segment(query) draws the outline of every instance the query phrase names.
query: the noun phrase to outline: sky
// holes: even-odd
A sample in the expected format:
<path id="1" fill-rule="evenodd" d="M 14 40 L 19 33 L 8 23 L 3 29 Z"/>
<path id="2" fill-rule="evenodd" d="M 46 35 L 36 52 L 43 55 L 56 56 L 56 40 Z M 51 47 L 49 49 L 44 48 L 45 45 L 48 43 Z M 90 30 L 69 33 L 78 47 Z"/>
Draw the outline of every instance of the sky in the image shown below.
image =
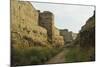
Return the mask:
<path id="1" fill-rule="evenodd" d="M 54 15 L 54 22 L 55 26 L 59 29 L 69 29 L 67 30 L 71 31 L 75 33 L 76 33 L 80 32 L 78 31 L 81 30 L 81 28 L 86 22 L 89 18 L 90 17 L 93 15 L 93 12 L 95 8 L 93 7 L 95 6 L 89 6 L 77 5 L 65 4 L 61 4 L 47 3 L 32 2 L 31 1 L 32 4 L 36 9 L 41 11 L 41 12 L 45 11 L 49 11 L 53 13 Z"/>

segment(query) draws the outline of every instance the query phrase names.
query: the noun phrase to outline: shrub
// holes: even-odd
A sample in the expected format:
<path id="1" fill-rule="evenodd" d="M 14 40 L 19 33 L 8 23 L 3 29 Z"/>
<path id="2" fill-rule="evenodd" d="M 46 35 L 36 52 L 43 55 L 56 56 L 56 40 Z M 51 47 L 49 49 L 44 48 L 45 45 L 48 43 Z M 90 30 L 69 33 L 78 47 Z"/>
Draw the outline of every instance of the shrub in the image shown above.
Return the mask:
<path id="1" fill-rule="evenodd" d="M 61 50 L 57 48 L 58 49 L 54 48 L 56 49 L 52 48 L 42 47 L 27 47 L 29 48 L 24 47 L 26 48 L 21 49 L 23 48 L 13 48 L 12 57 L 12 65 L 18 65 L 16 66 L 23 65 L 30 65 L 43 64 L 49 59 L 55 55 Z"/>

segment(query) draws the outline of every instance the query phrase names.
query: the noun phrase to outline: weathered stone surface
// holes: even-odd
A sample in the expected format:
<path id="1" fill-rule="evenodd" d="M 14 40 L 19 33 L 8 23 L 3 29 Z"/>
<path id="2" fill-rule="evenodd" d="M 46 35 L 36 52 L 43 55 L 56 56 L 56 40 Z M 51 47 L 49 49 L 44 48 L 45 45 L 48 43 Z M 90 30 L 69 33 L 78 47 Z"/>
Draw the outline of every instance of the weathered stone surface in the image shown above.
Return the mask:
<path id="1" fill-rule="evenodd" d="M 64 45 L 64 41 L 63 36 L 54 36 L 53 39 L 53 46 L 56 47 L 60 47 Z"/>
<path id="2" fill-rule="evenodd" d="M 87 20 L 86 23 L 81 29 L 77 37 L 74 41 L 74 45 L 78 45 L 81 50 L 81 52 L 82 52 L 87 56 L 87 60 L 92 61 L 96 60 L 95 59 L 95 12 L 94 15 Z"/>
<path id="3" fill-rule="evenodd" d="M 21 1 L 11 0 L 11 30 L 12 44 L 23 45 L 21 44 L 26 45 L 33 45 L 31 44 L 36 45 L 36 42 L 41 43 L 41 45 L 46 43 L 47 41 L 47 30 L 44 28 L 38 25 L 38 21 L 39 19 L 38 17 L 39 15 L 36 9 L 32 6 L 30 2 L 25 2 Z M 38 43 L 37 45 L 39 45 Z"/>
<path id="4" fill-rule="evenodd" d="M 62 29 L 64 30 L 60 30 L 60 36 L 61 34 L 64 38 L 64 40 L 65 44 L 66 44 L 70 43 L 73 39 L 72 34 L 72 32 L 70 32 L 66 29 Z"/>
<path id="5" fill-rule="evenodd" d="M 48 11 L 44 11 L 43 13 L 39 13 L 39 25 L 47 29 L 48 39 L 48 41 L 52 43 L 53 36 L 54 32 L 53 28 L 54 26 L 54 17 L 52 13 Z"/>
<path id="6" fill-rule="evenodd" d="M 75 41 L 74 40 L 75 43 L 80 45 L 80 47 L 84 48 L 88 47 L 87 48 L 96 46 L 95 45 L 95 12 L 94 15 L 87 20 L 85 25 L 83 26 L 82 27 Z"/>
<path id="7" fill-rule="evenodd" d="M 95 13 L 93 16 L 88 19 L 86 23 L 82 28 L 82 30 L 81 28 L 79 35 L 80 33 L 80 46 L 85 47 L 94 47 L 95 45 Z"/>
<path id="8" fill-rule="evenodd" d="M 54 25 L 54 17 L 53 13 L 52 13 L 48 11 L 44 11 L 43 13 L 39 12 L 39 25 L 47 29 L 48 41 L 53 44 L 56 45 L 60 45 L 58 44 L 64 45 L 63 37 L 61 35 L 60 37 L 59 31 Z M 58 43 L 57 44 L 57 42 L 58 42 Z"/>
<path id="9" fill-rule="evenodd" d="M 62 36 L 60 34 L 60 30 L 55 27 L 54 28 L 54 36 L 60 36 L 58 35 Z"/>
<path id="10" fill-rule="evenodd" d="M 54 17 L 53 13 L 49 12 L 50 11 L 45 11 L 42 13 L 38 10 L 35 9 L 33 5 L 29 2 L 19 1 L 15 0 L 11 0 L 11 41 L 13 46 L 13 44 L 16 45 L 33 46 L 35 45 L 36 46 L 42 46 L 50 44 L 55 44 L 56 40 L 57 42 L 57 36 L 60 43 L 61 40 L 61 45 L 63 45 L 63 39 L 59 34 L 59 30 L 55 28 L 54 23 Z M 58 35 L 55 35 L 56 34 Z"/>

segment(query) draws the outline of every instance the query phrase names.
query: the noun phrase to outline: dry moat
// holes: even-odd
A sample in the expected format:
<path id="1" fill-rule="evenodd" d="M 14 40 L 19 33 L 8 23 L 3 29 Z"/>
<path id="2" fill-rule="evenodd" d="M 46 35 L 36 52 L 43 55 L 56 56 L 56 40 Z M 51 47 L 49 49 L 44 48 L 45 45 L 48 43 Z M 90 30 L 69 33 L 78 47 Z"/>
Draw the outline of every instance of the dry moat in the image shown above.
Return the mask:
<path id="1" fill-rule="evenodd" d="M 15 0 L 11 0 L 11 60 L 12 66 L 16 66 L 33 65 L 46 64 L 57 63 L 61 63 L 78 62 L 95 61 L 95 12 L 94 10 L 94 14 L 92 17 L 88 18 L 84 26 L 82 26 L 80 31 L 78 32 L 80 33 L 75 33 L 66 29 L 59 29 L 55 27 L 54 22 L 55 24 L 54 20 L 55 18 L 53 13 L 47 10 L 48 11 L 41 12 L 41 11 L 36 9 L 30 2 L 19 1 Z"/>

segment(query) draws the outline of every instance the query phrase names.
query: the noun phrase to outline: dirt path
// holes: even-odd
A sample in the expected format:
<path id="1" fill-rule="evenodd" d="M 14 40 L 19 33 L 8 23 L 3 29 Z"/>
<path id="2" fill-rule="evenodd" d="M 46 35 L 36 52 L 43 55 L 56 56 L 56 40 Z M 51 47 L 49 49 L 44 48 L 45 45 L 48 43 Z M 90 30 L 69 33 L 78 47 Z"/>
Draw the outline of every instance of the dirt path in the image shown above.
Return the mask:
<path id="1" fill-rule="evenodd" d="M 64 63 L 65 61 L 65 57 L 64 53 L 65 55 L 65 50 L 64 50 L 58 54 L 54 57 L 50 59 L 50 60 L 46 62 L 46 64 L 50 64 L 59 63 Z"/>

